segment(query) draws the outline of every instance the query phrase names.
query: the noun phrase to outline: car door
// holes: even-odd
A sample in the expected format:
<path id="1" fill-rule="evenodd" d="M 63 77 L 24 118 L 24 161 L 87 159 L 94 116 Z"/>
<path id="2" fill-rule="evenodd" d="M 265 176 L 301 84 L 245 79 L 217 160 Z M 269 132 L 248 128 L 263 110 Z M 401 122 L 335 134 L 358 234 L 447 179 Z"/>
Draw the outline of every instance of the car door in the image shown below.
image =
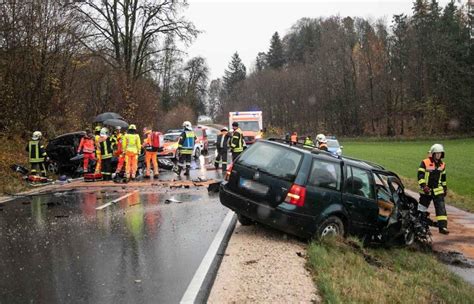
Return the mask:
<path id="1" fill-rule="evenodd" d="M 364 233 L 375 229 L 378 217 L 378 206 L 375 199 L 375 195 L 373 177 L 370 171 L 353 166 L 346 166 L 343 197 L 343 202 L 349 214 L 351 223 L 356 231 Z"/>

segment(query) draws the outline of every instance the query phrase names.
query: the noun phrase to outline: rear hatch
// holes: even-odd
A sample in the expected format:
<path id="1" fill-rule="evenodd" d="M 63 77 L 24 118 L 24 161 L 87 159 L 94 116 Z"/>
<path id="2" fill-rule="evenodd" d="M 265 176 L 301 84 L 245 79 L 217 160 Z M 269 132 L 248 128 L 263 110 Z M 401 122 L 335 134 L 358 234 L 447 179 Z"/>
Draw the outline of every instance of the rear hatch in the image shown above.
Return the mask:
<path id="1" fill-rule="evenodd" d="M 229 180 L 227 187 L 233 192 L 259 203 L 274 207 L 283 202 L 296 177 L 299 168 L 303 158 L 304 154 L 297 150 L 274 143 L 263 141 L 259 141 L 253 145 L 242 154 L 234 165 Z"/>

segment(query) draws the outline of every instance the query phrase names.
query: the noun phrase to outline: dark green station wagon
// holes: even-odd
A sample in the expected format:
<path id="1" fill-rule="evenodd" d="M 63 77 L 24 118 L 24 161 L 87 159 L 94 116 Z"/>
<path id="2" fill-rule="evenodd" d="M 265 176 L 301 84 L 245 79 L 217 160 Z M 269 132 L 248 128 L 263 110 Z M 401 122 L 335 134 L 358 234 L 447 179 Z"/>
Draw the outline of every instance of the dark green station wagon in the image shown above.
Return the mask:
<path id="1" fill-rule="evenodd" d="M 369 236 L 373 238 L 400 237 L 406 244 L 414 240 L 414 229 L 409 217 L 416 216 L 417 201 L 405 194 L 403 185 L 396 174 L 386 170 L 381 166 L 365 161 L 333 155 L 327 152 L 314 149 L 306 149 L 301 145 L 292 146 L 283 140 L 271 139 L 259 141 L 243 152 L 228 170 L 226 180 L 220 186 L 220 200 L 223 205 L 235 211 L 241 224 L 248 225 L 257 222 L 270 226 L 290 234 L 305 238 L 319 237 L 331 234 L 344 235 L 349 234 Z"/>

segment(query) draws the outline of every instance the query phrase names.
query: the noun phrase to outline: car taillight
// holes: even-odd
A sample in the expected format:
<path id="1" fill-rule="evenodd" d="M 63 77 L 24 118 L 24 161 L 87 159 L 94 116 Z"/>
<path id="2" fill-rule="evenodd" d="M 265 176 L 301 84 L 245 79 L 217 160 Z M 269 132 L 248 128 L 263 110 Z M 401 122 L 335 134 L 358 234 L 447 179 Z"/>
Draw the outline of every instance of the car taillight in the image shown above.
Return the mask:
<path id="1" fill-rule="evenodd" d="M 306 193 L 306 187 L 294 184 L 293 184 L 290 189 L 285 199 L 285 202 L 291 204 L 301 207 L 304 206 L 305 199 Z"/>
<path id="2" fill-rule="evenodd" d="M 226 180 L 224 181 L 228 181 L 231 173 L 232 172 L 233 164 L 234 163 L 230 163 L 228 167 L 227 166 L 226 174 L 224 179 Z"/>

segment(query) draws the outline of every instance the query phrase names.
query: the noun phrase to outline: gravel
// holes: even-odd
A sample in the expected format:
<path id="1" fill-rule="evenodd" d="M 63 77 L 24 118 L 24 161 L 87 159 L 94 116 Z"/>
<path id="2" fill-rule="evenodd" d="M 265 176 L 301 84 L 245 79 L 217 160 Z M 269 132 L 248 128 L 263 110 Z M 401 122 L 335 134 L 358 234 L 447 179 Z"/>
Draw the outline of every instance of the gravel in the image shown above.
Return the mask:
<path id="1" fill-rule="evenodd" d="M 306 268 L 306 258 L 307 244 L 302 241 L 295 239 L 275 230 L 257 225 L 249 226 L 243 226 L 238 223 L 230 240 L 209 297 L 208 303 L 318 303 L 322 301 L 319 297 L 310 272 Z"/>

